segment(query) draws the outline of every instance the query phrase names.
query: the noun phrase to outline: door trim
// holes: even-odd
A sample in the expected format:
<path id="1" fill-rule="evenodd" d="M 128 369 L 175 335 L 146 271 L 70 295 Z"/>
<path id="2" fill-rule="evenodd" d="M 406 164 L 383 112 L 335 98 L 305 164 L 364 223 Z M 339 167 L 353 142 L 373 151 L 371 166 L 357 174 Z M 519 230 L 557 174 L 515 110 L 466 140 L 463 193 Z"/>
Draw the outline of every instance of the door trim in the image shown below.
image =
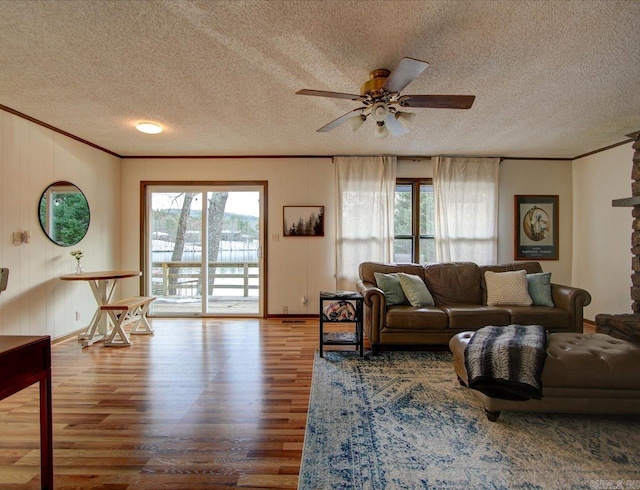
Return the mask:
<path id="1" fill-rule="evenodd" d="M 160 180 L 156 181 L 140 181 L 140 194 L 139 238 L 140 248 L 139 252 L 141 276 L 140 281 L 140 290 L 144 294 L 148 294 L 146 278 L 149 272 L 147 266 L 147 252 L 149 245 L 149 238 L 146 232 L 146 226 L 148 221 L 147 194 L 148 186 L 178 186 L 202 188 L 209 186 L 239 187 L 244 186 L 262 186 L 262 194 L 261 209 L 263 226 L 261 231 L 262 253 L 262 269 L 264 277 L 260 278 L 263 285 L 260 300 L 262 314 L 254 318 L 267 318 L 268 306 L 268 242 L 267 238 L 269 226 L 268 219 L 268 181 L 256 180 L 240 181 L 236 180 L 226 181 L 192 181 Z"/>

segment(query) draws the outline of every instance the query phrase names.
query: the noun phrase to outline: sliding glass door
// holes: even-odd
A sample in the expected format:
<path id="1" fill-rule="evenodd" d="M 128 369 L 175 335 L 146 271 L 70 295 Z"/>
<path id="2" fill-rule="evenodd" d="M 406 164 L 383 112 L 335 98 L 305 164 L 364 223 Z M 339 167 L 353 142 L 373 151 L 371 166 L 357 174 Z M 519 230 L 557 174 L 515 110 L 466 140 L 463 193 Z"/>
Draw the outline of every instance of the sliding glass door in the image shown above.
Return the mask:
<path id="1" fill-rule="evenodd" d="M 207 184 L 146 185 L 145 270 L 146 290 L 157 297 L 149 314 L 159 316 L 263 316 L 264 281 L 263 256 L 265 184 L 247 184 L 217 183 Z"/>

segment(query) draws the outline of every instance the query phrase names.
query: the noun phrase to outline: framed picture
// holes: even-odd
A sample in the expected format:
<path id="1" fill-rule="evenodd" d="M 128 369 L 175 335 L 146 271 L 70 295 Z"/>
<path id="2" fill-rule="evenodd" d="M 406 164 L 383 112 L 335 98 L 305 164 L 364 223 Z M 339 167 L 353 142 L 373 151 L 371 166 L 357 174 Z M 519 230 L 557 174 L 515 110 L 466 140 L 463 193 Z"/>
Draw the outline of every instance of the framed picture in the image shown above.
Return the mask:
<path id="1" fill-rule="evenodd" d="M 320 237 L 324 236 L 324 206 L 283 206 L 283 236 L 288 237 Z"/>
<path id="2" fill-rule="evenodd" d="M 558 260 L 558 220 L 559 213 L 558 209 L 559 195 L 514 195 L 515 236 L 514 260 Z"/>

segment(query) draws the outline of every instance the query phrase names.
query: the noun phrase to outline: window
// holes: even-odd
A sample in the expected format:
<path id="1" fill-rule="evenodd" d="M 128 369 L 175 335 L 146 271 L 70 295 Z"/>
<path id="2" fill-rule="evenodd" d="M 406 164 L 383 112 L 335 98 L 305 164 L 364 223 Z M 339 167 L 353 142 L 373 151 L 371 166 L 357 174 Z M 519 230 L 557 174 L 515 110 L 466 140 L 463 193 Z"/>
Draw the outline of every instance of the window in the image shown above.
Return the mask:
<path id="1" fill-rule="evenodd" d="M 436 262 L 435 241 L 435 218 L 433 185 L 431 179 L 396 179 L 394 221 L 394 261 L 402 263 L 413 262 L 422 264 Z"/>

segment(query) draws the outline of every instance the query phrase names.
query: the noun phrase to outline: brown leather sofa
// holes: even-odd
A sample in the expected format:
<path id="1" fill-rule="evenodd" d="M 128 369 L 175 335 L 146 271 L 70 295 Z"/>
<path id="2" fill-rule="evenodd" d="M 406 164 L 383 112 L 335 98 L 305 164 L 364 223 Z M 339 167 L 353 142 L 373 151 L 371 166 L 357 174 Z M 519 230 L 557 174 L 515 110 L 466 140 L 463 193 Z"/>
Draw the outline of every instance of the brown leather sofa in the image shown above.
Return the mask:
<path id="1" fill-rule="evenodd" d="M 459 332 L 473 330 L 489 325 L 532 324 L 543 325 L 549 332 L 583 332 L 583 307 L 590 303 L 591 297 L 586 290 L 551 283 L 551 292 L 554 306 L 487 306 L 484 276 L 485 271 L 502 272 L 524 269 L 528 273 L 539 273 L 543 270 L 538 262 L 522 262 L 500 265 L 480 266 L 470 262 L 446 263 L 426 265 L 412 264 L 393 264 L 374 262 L 365 262 L 359 265 L 358 291 L 364 296 L 364 329 L 374 354 L 386 347 L 403 346 L 447 345 L 450 339 Z M 387 306 L 384 292 L 376 286 L 375 272 L 386 273 L 403 272 L 421 277 L 434 299 L 435 307 L 400 305 Z"/>
<path id="2" fill-rule="evenodd" d="M 629 342 L 601 334 L 557 333 L 550 335 L 547 348 L 547 356 L 542 374 L 542 399 L 538 400 L 515 401 L 493 398 L 475 390 L 470 390 L 484 405 L 485 414 L 490 421 L 496 421 L 502 411 L 558 412 L 563 413 L 599 413 L 640 414 L 640 378 L 637 374 L 640 363 L 640 347 Z M 464 358 L 464 349 L 475 332 L 460 332 L 452 338 L 449 345 L 453 355 L 455 372 L 461 384 L 467 385 L 468 381 Z"/>

